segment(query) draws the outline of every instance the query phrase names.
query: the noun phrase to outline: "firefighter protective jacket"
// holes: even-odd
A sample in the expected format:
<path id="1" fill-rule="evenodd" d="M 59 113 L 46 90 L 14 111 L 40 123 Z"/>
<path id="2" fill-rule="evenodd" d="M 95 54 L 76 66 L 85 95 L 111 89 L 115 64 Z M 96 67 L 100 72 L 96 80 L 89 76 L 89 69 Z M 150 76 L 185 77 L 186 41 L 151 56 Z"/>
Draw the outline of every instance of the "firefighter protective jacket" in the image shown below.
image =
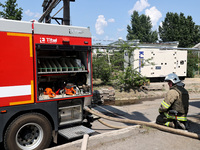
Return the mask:
<path id="1" fill-rule="evenodd" d="M 187 121 L 187 119 L 186 117 L 188 112 L 189 102 L 189 95 L 187 91 L 184 87 L 175 85 L 173 86 L 172 86 L 166 95 L 165 99 L 163 100 L 159 109 L 159 110 L 160 113 L 164 113 L 167 118 L 170 119 L 175 119 L 175 116 L 173 116 L 169 114 L 169 110 L 176 110 L 178 113 L 178 117 L 176 118 L 180 121 Z"/>

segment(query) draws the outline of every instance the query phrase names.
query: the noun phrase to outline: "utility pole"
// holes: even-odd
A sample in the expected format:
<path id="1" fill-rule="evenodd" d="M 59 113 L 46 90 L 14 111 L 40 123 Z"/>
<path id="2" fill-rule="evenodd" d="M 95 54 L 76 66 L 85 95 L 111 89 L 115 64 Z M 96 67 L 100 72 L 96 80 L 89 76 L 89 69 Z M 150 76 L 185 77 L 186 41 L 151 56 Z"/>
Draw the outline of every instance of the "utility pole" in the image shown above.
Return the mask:
<path id="1" fill-rule="evenodd" d="M 70 25 L 70 1 L 75 2 L 75 0 L 63 0 L 63 25 Z"/>
<path id="2" fill-rule="evenodd" d="M 70 1 L 71 0 L 63 0 L 63 9 L 64 7 L 63 12 L 63 25 L 70 25 L 70 5 L 69 7 L 70 3 L 69 5 Z"/>
<path id="3" fill-rule="evenodd" d="M 43 10 L 43 14 L 39 20 L 37 21 L 39 22 L 43 22 L 41 21 L 45 20 L 45 23 L 51 23 L 51 19 L 55 19 L 56 22 L 60 24 L 58 21 L 59 20 L 61 20 L 63 25 L 70 25 L 70 2 L 75 2 L 75 0 L 63 0 L 63 6 L 56 14 L 51 17 L 50 14 L 55 7 L 62 1 L 60 0 L 44 0 L 43 5 L 42 3 Z M 62 18 L 58 18 L 54 17 L 63 7 L 63 16 Z"/>

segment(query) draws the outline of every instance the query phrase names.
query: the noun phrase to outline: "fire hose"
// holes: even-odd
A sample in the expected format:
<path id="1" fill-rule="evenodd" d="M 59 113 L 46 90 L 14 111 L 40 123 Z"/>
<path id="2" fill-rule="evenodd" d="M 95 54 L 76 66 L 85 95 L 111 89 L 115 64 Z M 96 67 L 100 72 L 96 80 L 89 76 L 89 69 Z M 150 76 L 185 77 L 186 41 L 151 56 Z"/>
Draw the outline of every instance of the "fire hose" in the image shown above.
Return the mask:
<path id="1" fill-rule="evenodd" d="M 126 126 L 122 126 L 124 127 L 120 126 L 114 126 L 106 123 L 100 119 L 97 120 L 104 125 L 110 127 L 111 128 L 120 129 L 128 127 Z"/>
<path id="2" fill-rule="evenodd" d="M 200 139 L 200 135 L 195 133 L 189 132 L 187 132 L 183 130 L 179 130 L 165 126 L 156 124 L 154 123 L 142 121 L 137 120 L 123 119 L 116 118 L 104 115 L 105 114 L 99 113 L 97 112 L 92 110 L 88 107 L 86 106 L 84 109 L 92 114 L 93 114 L 99 117 L 109 120 L 117 122 L 128 123 L 140 125 L 143 125 L 164 131 L 176 134 L 189 137 L 197 139 Z"/>

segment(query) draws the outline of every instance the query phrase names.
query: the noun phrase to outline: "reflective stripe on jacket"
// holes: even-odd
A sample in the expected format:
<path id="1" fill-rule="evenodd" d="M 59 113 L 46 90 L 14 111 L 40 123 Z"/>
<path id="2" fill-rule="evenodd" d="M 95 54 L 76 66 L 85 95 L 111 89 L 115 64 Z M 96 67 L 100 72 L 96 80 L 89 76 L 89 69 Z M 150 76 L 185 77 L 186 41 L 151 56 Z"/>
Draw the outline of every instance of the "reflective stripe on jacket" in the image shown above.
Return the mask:
<path id="1" fill-rule="evenodd" d="M 177 120 L 180 121 L 187 121 L 187 117 L 181 116 L 177 116 Z M 175 120 L 176 119 L 175 116 L 172 116 L 165 112 L 166 113 L 164 113 L 167 118 L 170 119 L 174 119 Z"/>

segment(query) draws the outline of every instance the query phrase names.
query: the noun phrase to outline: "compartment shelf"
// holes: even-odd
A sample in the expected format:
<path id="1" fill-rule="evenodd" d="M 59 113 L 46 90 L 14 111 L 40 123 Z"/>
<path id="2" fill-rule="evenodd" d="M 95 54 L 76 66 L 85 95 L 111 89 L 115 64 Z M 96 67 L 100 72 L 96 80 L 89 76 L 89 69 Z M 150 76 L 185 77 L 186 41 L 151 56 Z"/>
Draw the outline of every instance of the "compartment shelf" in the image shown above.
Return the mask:
<path id="1" fill-rule="evenodd" d="M 65 73 L 69 73 L 84 72 L 88 72 L 83 64 L 82 64 L 80 59 L 64 58 L 39 58 L 38 61 L 38 74 L 52 74 Z"/>
<path id="2" fill-rule="evenodd" d="M 89 71 L 85 70 L 83 71 L 61 71 L 57 72 L 59 71 L 55 72 L 38 72 L 39 75 L 44 74 L 59 74 L 72 73 L 81 73 L 82 72 L 87 73 Z"/>

